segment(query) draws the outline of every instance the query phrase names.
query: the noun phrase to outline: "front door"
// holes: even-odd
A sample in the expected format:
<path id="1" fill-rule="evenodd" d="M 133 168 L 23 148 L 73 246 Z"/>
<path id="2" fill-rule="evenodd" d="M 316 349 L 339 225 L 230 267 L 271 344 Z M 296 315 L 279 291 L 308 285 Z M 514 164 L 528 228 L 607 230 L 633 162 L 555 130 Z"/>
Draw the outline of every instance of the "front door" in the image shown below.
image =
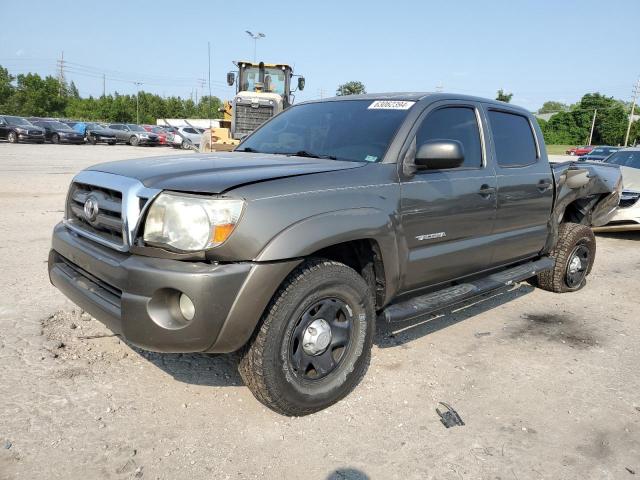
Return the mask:
<path id="1" fill-rule="evenodd" d="M 472 103 L 447 102 L 431 106 L 424 114 L 416 129 L 412 147 L 413 151 L 426 141 L 439 140 L 457 140 L 462 144 L 464 152 L 464 162 L 459 168 L 444 170 L 417 170 L 412 175 L 403 174 L 401 182 L 401 217 L 404 244 L 407 257 L 402 286 L 405 291 L 453 280 L 488 268 L 492 252 L 490 240 L 496 208 L 496 176 L 492 164 L 488 163 L 483 132 L 484 128 L 479 105 Z"/>

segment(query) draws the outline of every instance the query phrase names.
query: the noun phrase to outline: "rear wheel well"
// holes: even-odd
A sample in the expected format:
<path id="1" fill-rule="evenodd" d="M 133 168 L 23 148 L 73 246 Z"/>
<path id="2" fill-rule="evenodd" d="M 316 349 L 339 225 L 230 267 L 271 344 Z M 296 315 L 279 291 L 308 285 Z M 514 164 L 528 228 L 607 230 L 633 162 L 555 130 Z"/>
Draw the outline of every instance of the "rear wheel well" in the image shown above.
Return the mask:
<path id="1" fill-rule="evenodd" d="M 591 195 L 587 197 L 576 199 L 565 208 L 564 214 L 561 223 L 575 223 L 587 225 L 591 225 L 591 214 L 595 205 L 601 200 L 602 196 L 600 195 Z"/>
<path id="2" fill-rule="evenodd" d="M 359 273 L 365 280 L 369 286 L 374 298 L 376 309 L 380 309 L 384 305 L 385 289 L 385 276 L 384 267 L 380 250 L 378 243 L 374 240 L 370 239 L 361 239 L 337 244 L 324 248 L 313 253 L 310 257 L 327 259 L 336 261 L 345 264 Z"/>

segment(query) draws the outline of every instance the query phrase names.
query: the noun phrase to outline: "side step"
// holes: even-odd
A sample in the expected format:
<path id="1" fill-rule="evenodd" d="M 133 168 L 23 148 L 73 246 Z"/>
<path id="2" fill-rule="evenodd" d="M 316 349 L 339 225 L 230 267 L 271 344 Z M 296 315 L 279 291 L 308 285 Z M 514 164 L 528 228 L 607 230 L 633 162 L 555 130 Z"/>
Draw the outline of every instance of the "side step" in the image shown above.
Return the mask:
<path id="1" fill-rule="evenodd" d="M 446 308 L 465 301 L 501 287 L 507 286 L 534 276 L 543 271 L 554 268 L 555 260 L 549 257 L 543 258 L 501 271 L 473 281 L 445 288 L 441 290 L 409 299 L 399 303 L 390 305 L 380 314 L 388 322 L 400 322 L 408 320 Z"/>

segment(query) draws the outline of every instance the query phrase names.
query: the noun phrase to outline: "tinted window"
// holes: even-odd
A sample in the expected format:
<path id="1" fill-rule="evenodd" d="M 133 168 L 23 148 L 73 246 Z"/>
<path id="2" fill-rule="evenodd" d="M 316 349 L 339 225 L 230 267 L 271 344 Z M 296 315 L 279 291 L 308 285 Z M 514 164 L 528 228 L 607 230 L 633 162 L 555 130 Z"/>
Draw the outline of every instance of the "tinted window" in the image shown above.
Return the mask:
<path id="1" fill-rule="evenodd" d="M 439 140 L 458 140 L 463 146 L 465 158 L 461 168 L 479 168 L 482 164 L 482 150 L 479 130 L 475 110 L 467 107 L 448 107 L 431 112 L 422 123 L 416 135 L 416 148 L 428 141 Z"/>
<path id="2" fill-rule="evenodd" d="M 640 151 L 622 151 L 615 153 L 606 159 L 604 162 L 618 165 L 623 166 L 640 169 Z"/>
<path id="3" fill-rule="evenodd" d="M 183 132 L 184 131 L 186 133 L 192 134 L 196 134 L 197 133 L 195 129 L 191 128 L 184 128 Z"/>
<path id="4" fill-rule="evenodd" d="M 528 119 L 520 115 L 496 111 L 489 111 L 489 117 L 491 125 L 498 164 L 505 167 L 529 165 L 536 162 L 537 158 L 537 151 L 532 130 L 530 125 Z"/>

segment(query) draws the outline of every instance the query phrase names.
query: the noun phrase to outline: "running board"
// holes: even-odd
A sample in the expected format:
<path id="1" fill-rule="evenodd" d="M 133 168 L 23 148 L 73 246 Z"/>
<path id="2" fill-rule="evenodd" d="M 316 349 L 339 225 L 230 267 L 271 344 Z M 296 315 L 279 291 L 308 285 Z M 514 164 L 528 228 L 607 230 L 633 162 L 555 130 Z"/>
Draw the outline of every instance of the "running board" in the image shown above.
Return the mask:
<path id="1" fill-rule="evenodd" d="M 502 287 L 511 285 L 534 276 L 543 271 L 554 268 L 555 260 L 549 257 L 544 258 L 501 271 L 473 281 L 453 286 L 431 293 L 412 298 L 396 304 L 389 305 L 381 314 L 386 322 L 400 322 L 408 320 L 446 308 Z"/>

